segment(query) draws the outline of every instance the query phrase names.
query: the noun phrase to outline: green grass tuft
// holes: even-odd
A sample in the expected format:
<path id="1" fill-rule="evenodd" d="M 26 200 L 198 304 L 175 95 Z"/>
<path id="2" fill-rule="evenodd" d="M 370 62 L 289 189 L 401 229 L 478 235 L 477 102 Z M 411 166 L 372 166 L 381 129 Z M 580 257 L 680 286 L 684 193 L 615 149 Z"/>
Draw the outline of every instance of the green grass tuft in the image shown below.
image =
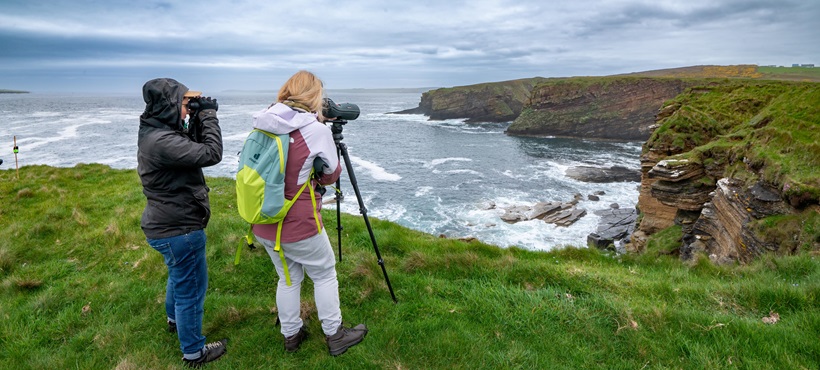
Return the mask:
<path id="1" fill-rule="evenodd" d="M 343 215 L 343 260 L 337 264 L 343 315 L 348 324 L 366 323 L 371 330 L 364 342 L 337 358 L 329 356 L 316 314 L 311 282 L 303 286 L 303 309 L 311 335 L 297 354 L 285 354 L 275 315 L 276 274 L 265 250 L 243 250 L 241 265 L 233 266 L 234 251 L 247 227 L 236 214 L 232 179 L 210 178 L 213 219 L 208 228 L 209 289 L 205 307 L 204 330 L 209 339 L 230 338 L 228 354 L 209 369 L 304 368 L 410 369 L 495 368 L 816 368 L 820 350 L 820 259 L 808 250 L 791 257 L 766 256 L 746 266 L 716 266 L 703 259 L 688 267 L 672 254 L 682 231 L 675 226 L 653 236 L 646 254 L 616 256 L 592 249 L 571 247 L 547 253 L 439 238 L 376 219 L 371 220 L 378 245 L 399 301 L 393 304 L 361 216 Z M 20 369 L 67 368 L 98 369 L 178 368 L 181 364 L 177 338 L 165 331 L 164 296 L 166 270 L 161 257 L 146 244 L 138 223 L 145 202 L 136 172 L 97 165 L 79 165 L 72 168 L 22 167 L 19 181 L 12 170 L 0 172 L 0 255 L 0 364 Z M 335 247 L 335 211 L 322 214 Z M 804 233 L 817 233 L 817 222 L 797 225 Z M 772 227 L 790 222 L 784 218 L 767 220 Z M 776 324 L 762 321 L 779 314 Z"/>

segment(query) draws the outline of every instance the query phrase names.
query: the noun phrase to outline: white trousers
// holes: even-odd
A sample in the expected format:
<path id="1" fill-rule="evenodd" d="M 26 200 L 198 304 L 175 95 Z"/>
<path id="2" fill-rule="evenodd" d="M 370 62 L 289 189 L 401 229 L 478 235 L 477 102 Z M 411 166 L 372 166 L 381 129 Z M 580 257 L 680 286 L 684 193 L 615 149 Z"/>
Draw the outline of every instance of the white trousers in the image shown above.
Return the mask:
<path id="1" fill-rule="evenodd" d="M 342 322 L 337 277 L 335 267 L 335 257 L 326 232 L 324 230 L 319 234 L 297 242 L 281 244 L 290 276 L 292 285 L 287 287 L 281 258 L 278 251 L 274 251 L 275 241 L 268 240 L 255 235 L 256 239 L 264 246 L 274 265 L 279 278 L 276 296 L 276 301 L 281 328 L 281 332 L 286 338 L 296 334 L 303 324 L 300 314 L 301 284 L 306 273 L 314 284 L 314 296 L 318 317 L 322 324 L 322 329 L 326 335 L 334 335 Z"/>

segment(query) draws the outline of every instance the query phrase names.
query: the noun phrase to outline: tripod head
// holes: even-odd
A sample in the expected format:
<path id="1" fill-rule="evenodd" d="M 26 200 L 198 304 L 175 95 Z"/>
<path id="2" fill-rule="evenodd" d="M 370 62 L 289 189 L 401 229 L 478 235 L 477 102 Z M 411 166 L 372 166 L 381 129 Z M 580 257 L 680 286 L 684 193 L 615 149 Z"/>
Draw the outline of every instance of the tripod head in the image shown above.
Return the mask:
<path id="1" fill-rule="evenodd" d="M 342 132 L 343 130 L 343 126 L 349 122 L 344 119 L 340 119 L 336 119 L 325 121 L 331 123 L 331 130 L 335 144 L 338 146 L 341 142 L 343 138 Z"/>

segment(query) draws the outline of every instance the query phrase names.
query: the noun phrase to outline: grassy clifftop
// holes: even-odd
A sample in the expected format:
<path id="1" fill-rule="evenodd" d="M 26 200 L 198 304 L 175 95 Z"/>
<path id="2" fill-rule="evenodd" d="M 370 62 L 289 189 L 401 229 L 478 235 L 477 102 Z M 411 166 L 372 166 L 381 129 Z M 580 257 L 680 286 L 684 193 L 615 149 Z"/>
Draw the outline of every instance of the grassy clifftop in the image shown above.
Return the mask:
<path id="1" fill-rule="evenodd" d="M 800 67 L 780 67 L 749 65 L 701 65 L 699 66 L 694 66 L 646 71 L 627 74 L 633 76 L 658 77 L 691 78 L 735 78 L 750 79 L 773 80 L 782 80 L 812 82 L 820 82 L 820 68 Z"/>
<path id="2" fill-rule="evenodd" d="M 572 132 L 563 129 L 553 130 L 550 125 L 554 119 L 539 103 L 551 102 L 565 105 L 576 112 L 559 112 L 557 119 L 560 125 L 585 124 L 590 122 L 627 124 L 636 119 L 640 120 L 632 131 L 644 133 L 643 127 L 651 124 L 652 113 L 660 107 L 654 106 L 647 110 L 626 96 L 619 101 L 615 99 L 625 92 L 634 95 L 654 96 L 658 102 L 671 98 L 668 85 L 670 80 L 687 80 L 676 84 L 687 85 L 691 80 L 720 79 L 784 80 L 810 82 L 820 82 L 820 68 L 788 67 L 761 67 L 754 65 L 702 65 L 596 77 L 583 76 L 555 78 L 544 78 L 538 77 L 436 89 L 423 93 L 418 107 L 397 113 L 425 114 L 433 120 L 457 118 L 464 118 L 471 122 L 508 122 L 526 114 L 509 133 L 517 135 L 551 135 L 624 139 L 617 137 L 600 136 L 598 132 L 590 136 L 585 129 Z M 569 107 L 572 102 L 560 96 L 571 89 L 576 89 L 578 105 Z M 656 86 L 667 85 L 661 88 L 647 88 L 639 85 L 649 80 L 656 80 Z M 647 114 L 630 114 L 635 108 L 650 112 L 648 120 L 643 118 Z M 649 99 L 638 96 L 639 104 L 646 104 Z M 632 81 L 635 86 L 630 87 L 619 82 Z M 631 109 L 618 111 L 618 109 L 630 105 Z M 557 96 L 548 96 L 552 92 L 557 92 Z M 602 101 L 597 101 L 598 96 L 603 97 Z M 647 138 L 641 135 L 641 141 Z"/>
<path id="3" fill-rule="evenodd" d="M 761 179 L 779 189 L 784 189 L 787 197 L 800 197 L 799 203 L 817 203 L 820 198 L 820 84 L 771 81 L 738 81 L 712 82 L 696 87 L 667 102 L 665 112 L 661 112 L 660 126 L 645 145 L 645 150 L 672 154 L 685 153 L 680 156 L 707 167 L 707 172 L 751 180 Z"/>
<path id="4" fill-rule="evenodd" d="M 820 256 L 808 253 L 782 258 L 767 257 L 745 266 L 715 266 L 702 259 L 690 266 L 657 252 L 664 242 L 661 234 L 641 256 L 610 256 L 591 249 L 570 249 L 546 253 L 442 239 L 379 220 L 372 220 L 374 232 L 399 302 L 391 302 L 366 229 L 359 216 L 342 215 L 344 259 L 338 266 L 343 317 L 349 323 L 366 322 L 371 330 L 364 342 L 336 359 L 328 355 L 315 312 L 311 283 L 304 287 L 303 304 L 311 320 L 309 338 L 298 353 L 285 355 L 274 314 L 276 275 L 265 251 L 245 249 L 240 266 L 233 266 L 234 250 L 247 227 L 236 214 L 233 180 L 209 179 L 213 217 L 207 230 L 210 282 L 203 329 L 210 339 L 230 337 L 227 356 L 207 367 L 211 369 L 296 368 L 450 369 L 455 368 L 814 368 L 820 355 L 820 310 Z M 103 369 L 170 368 L 182 365 L 176 336 L 165 332 L 163 300 L 166 274 L 162 258 L 146 244 L 138 223 L 144 202 L 136 171 L 111 169 L 101 165 L 79 165 L 73 168 L 21 167 L 19 181 L 10 169 L 0 173 L 0 363 L 20 369 L 63 368 Z M 335 212 L 324 212 L 325 221 L 335 245 Z"/>
<path id="5" fill-rule="evenodd" d="M 425 114 L 432 120 L 439 120 L 455 118 L 466 118 L 468 122 L 505 122 L 513 120 L 520 114 L 526 103 L 535 84 L 545 80 L 544 78 L 537 77 L 532 78 L 455 87 L 449 88 L 440 88 L 423 93 L 418 107 L 395 113 Z"/>

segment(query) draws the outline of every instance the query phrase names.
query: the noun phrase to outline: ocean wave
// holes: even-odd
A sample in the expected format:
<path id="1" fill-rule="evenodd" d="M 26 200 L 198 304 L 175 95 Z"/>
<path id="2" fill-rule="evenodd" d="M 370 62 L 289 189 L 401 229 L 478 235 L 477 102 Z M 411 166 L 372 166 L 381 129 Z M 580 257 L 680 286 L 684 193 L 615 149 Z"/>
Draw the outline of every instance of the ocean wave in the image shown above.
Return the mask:
<path id="1" fill-rule="evenodd" d="M 469 158 L 459 157 L 451 157 L 449 158 L 442 158 L 434 159 L 428 163 L 424 164 L 426 168 L 431 168 L 439 165 L 445 163 L 454 161 L 465 162 L 469 162 L 473 160 Z"/>
<path id="2" fill-rule="evenodd" d="M 387 172 L 386 170 L 377 164 L 363 159 L 355 156 L 349 155 L 351 160 L 352 164 L 362 168 L 373 178 L 380 181 L 398 181 L 402 178 L 400 175 Z"/>
<path id="3" fill-rule="evenodd" d="M 31 117 L 38 118 L 58 117 L 66 114 L 67 113 L 59 112 L 51 112 L 42 111 L 38 112 L 34 112 L 30 114 Z"/>
<path id="4" fill-rule="evenodd" d="M 430 193 L 434 188 L 435 187 L 429 186 L 422 186 L 417 189 L 414 195 L 416 197 L 421 197 L 426 195 Z"/>
<path id="5" fill-rule="evenodd" d="M 477 171 L 466 169 L 461 169 L 459 170 L 450 170 L 443 172 L 446 174 L 468 174 L 477 176 L 481 177 L 485 176 L 481 173 Z"/>

